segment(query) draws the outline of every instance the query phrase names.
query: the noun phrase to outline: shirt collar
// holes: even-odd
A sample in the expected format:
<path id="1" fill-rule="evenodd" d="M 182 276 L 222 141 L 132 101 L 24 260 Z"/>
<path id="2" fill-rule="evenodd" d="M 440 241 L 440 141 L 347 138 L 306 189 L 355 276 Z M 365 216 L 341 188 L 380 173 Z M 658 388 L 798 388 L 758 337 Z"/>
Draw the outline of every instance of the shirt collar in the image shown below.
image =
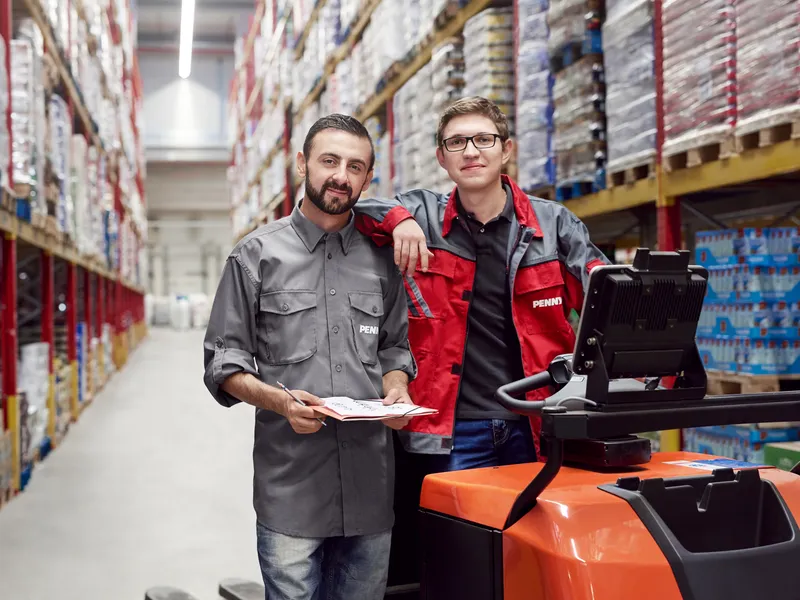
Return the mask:
<path id="1" fill-rule="evenodd" d="M 503 188 L 506 193 L 506 202 L 502 211 L 497 218 L 501 218 L 506 220 L 510 223 L 513 222 L 514 212 L 513 192 L 510 185 L 503 183 Z M 468 217 L 474 219 L 473 213 L 468 213 L 464 208 L 460 200 L 458 193 L 456 191 L 456 205 L 458 214 L 464 217 Z"/>
<path id="2" fill-rule="evenodd" d="M 344 254 L 347 254 L 355 236 L 356 231 L 355 222 L 352 211 L 350 211 L 348 223 L 338 232 L 328 233 L 309 220 L 300 210 L 303 199 L 295 207 L 291 213 L 290 222 L 296 233 L 311 254 L 319 243 L 326 235 L 336 236 L 340 240 L 342 248 Z"/>

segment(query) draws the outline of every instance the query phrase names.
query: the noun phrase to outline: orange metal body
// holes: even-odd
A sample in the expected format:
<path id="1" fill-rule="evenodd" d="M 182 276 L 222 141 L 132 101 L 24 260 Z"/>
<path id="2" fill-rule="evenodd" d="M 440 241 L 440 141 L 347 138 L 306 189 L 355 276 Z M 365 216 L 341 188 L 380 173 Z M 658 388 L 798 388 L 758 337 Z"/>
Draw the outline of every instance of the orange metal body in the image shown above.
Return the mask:
<path id="1" fill-rule="evenodd" d="M 666 463 L 671 461 L 715 458 L 708 455 L 681 452 L 655 454 L 650 463 L 639 468 L 602 472 L 563 467 L 554 480 L 541 495 L 535 508 L 503 534 L 504 599 L 510 600 L 682 600 L 671 569 L 664 555 L 633 509 L 623 500 L 598 489 L 598 485 L 612 483 L 622 476 L 637 476 L 643 478 L 665 478 L 704 475 L 710 472 Z M 500 530 L 516 497 L 542 468 L 543 463 L 527 464 L 429 475 L 423 483 L 421 508 Z M 770 468 L 762 470 L 761 476 L 775 484 L 792 513 L 800 520 L 800 476 Z"/>

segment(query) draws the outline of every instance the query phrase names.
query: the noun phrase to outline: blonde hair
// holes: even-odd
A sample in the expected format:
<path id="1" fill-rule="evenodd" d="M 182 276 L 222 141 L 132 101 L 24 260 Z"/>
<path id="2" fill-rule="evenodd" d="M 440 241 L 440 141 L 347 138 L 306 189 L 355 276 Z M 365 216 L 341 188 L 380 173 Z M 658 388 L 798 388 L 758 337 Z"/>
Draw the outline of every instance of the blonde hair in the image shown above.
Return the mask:
<path id="1" fill-rule="evenodd" d="M 503 141 L 509 139 L 509 128 L 507 118 L 494 102 L 488 99 L 476 96 L 459 99 L 449 106 L 440 116 L 437 134 L 437 146 L 441 146 L 443 142 L 443 133 L 446 127 L 451 120 L 458 116 L 477 114 L 482 115 L 492 120 L 496 127 Z"/>

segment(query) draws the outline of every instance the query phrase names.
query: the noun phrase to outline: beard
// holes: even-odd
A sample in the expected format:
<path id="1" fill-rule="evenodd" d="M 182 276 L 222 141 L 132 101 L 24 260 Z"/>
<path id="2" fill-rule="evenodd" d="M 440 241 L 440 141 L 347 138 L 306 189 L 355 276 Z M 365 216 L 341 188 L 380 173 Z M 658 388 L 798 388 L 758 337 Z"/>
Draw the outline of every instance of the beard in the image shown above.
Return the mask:
<path id="1" fill-rule="evenodd" d="M 349 212 L 357 202 L 360 194 L 353 195 L 352 189 L 349 185 L 341 186 L 330 181 L 323 184 L 320 190 L 315 189 L 310 182 L 310 178 L 306 176 L 305 187 L 305 197 L 311 201 L 315 206 L 325 213 L 331 215 L 340 215 Z M 326 199 L 326 193 L 328 190 L 341 191 L 348 195 L 346 198 L 336 197 L 332 199 Z"/>

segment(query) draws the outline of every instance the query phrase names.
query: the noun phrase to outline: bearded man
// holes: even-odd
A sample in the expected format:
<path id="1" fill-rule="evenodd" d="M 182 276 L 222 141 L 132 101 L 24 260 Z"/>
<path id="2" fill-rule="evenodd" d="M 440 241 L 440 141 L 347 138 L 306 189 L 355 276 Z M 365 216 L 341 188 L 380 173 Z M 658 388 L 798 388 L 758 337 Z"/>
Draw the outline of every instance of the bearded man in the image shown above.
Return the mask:
<path id="1" fill-rule="evenodd" d="M 239 241 L 226 261 L 213 305 L 204 342 L 205 384 L 216 401 L 227 408 L 243 402 L 256 407 L 254 452 L 254 506 L 257 518 L 257 547 L 267 598 L 293 600 L 318 598 L 380 600 L 385 593 L 393 522 L 394 462 L 391 430 L 407 426 L 408 419 L 361 422 L 320 421 L 309 405 L 321 405 L 321 398 L 336 396 L 410 403 L 407 384 L 416 376 L 416 364 L 409 349 L 406 299 L 402 277 L 393 261 L 392 250 L 379 248 L 355 228 L 353 208 L 373 177 L 374 149 L 369 133 L 358 120 L 342 115 L 328 115 L 310 128 L 302 151 L 297 155 L 298 174 L 305 179 L 305 197 L 289 216 L 261 227 Z"/>

